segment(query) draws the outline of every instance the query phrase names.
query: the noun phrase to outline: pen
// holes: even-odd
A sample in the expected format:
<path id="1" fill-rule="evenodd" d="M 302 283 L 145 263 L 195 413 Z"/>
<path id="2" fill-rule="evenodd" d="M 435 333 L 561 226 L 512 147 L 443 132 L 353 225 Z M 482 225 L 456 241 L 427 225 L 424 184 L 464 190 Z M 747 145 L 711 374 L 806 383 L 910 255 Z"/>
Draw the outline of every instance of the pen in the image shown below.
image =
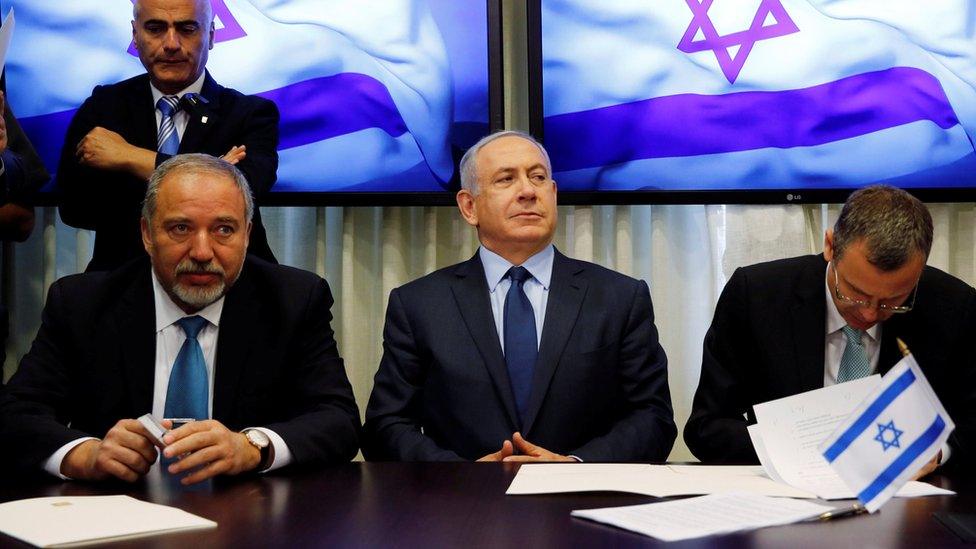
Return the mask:
<path id="1" fill-rule="evenodd" d="M 853 506 L 845 508 L 839 508 L 828 511 L 821 514 L 816 517 L 817 520 L 824 521 L 867 513 L 867 509 L 861 504 L 854 504 Z"/>

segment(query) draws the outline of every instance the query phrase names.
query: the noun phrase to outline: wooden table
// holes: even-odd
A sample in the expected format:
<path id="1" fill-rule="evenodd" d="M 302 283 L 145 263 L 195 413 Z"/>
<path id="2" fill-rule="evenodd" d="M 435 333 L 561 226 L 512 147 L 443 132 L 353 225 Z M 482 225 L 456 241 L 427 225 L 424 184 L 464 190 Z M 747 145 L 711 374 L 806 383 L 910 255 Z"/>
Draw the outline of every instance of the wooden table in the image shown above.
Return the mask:
<path id="1" fill-rule="evenodd" d="M 218 547 L 461 547 L 490 547 L 500 549 L 552 547 L 627 547 L 661 545 L 657 540 L 569 516 L 573 509 L 639 504 L 656 501 L 653 497 L 611 493 L 569 494 L 538 496 L 504 496 L 504 492 L 516 472 L 516 466 L 486 463 L 349 463 L 317 471 L 220 480 L 202 489 L 189 491 L 155 482 L 102 485 L 67 482 L 0 486 L 0 501 L 41 496 L 126 494 L 149 501 L 177 507 L 218 522 L 216 530 L 165 535 L 113 543 L 111 547 L 169 547 L 187 549 Z M 938 511 L 976 513 L 976 483 L 973 479 L 936 477 L 933 483 L 958 491 L 959 495 L 892 500 L 879 513 L 823 523 L 809 523 L 763 529 L 745 533 L 699 539 L 673 545 L 688 547 L 820 547 L 936 547 L 961 545 L 961 541 L 931 515 Z M 0 546 L 26 546 L 0 534 Z"/>

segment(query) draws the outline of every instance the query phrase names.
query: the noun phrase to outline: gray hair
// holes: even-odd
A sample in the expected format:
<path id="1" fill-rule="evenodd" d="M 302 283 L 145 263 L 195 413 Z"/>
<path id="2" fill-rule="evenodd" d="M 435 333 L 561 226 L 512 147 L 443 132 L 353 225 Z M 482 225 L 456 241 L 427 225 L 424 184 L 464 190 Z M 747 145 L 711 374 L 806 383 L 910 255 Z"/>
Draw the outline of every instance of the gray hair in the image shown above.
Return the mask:
<path id="1" fill-rule="evenodd" d="M 210 0 L 194 0 L 194 4 L 198 4 L 202 3 L 204 6 L 204 20 L 205 24 L 213 25 L 214 23 L 213 9 Z M 141 0 L 135 0 L 133 3 L 132 16 L 134 21 L 138 20 L 138 16 L 141 3 Z"/>
<path id="2" fill-rule="evenodd" d="M 904 265 L 915 253 L 921 252 L 927 260 L 933 241 L 933 224 L 931 216 L 925 205 L 906 191 L 888 185 L 874 185 L 855 191 L 847 200 L 834 226 L 833 239 L 833 250 L 835 258 L 839 259 L 848 246 L 863 239 L 866 245 L 868 262 L 884 271 L 893 271 Z"/>
<path id="3" fill-rule="evenodd" d="M 539 150 L 544 158 L 548 175 L 552 176 L 551 162 L 548 154 L 544 147 L 532 136 L 525 132 L 517 130 L 506 130 L 490 134 L 482 138 L 464 153 L 461 159 L 459 167 L 461 184 L 462 189 L 466 190 L 474 196 L 478 196 L 479 190 L 477 179 L 477 170 L 476 157 L 480 150 L 489 143 L 501 138 L 511 136 L 519 137 L 533 143 Z"/>
<path id="4" fill-rule="evenodd" d="M 182 172 L 203 173 L 219 176 L 224 176 L 233 180 L 242 193 L 245 205 L 245 215 L 248 222 L 252 220 L 255 208 L 252 191 L 243 173 L 233 165 L 223 159 L 200 153 L 175 155 L 158 166 L 150 177 L 142 208 L 142 215 L 147 221 L 151 221 L 156 211 L 160 184 L 169 174 Z"/>

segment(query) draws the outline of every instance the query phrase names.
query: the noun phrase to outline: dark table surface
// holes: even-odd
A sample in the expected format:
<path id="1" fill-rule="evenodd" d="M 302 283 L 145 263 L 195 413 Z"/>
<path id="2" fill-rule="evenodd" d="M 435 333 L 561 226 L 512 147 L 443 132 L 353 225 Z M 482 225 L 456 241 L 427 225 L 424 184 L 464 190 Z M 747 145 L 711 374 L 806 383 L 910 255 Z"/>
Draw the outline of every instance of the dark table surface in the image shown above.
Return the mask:
<path id="1" fill-rule="evenodd" d="M 0 485 L 0 501 L 42 496 L 127 494 L 140 499 L 173 506 L 218 522 L 216 529 L 156 536 L 112 543 L 111 547 L 177 547 L 183 549 L 209 547 L 491 547 L 503 549 L 522 547 L 625 547 L 663 544 L 656 540 L 570 516 L 570 510 L 657 502 L 657 498 L 607 492 L 532 496 L 508 496 L 504 494 L 518 466 L 489 463 L 349 463 L 317 471 L 220 480 L 197 490 L 172 489 L 158 482 L 100 485 L 66 482 L 11 484 Z M 976 482 L 972 479 L 935 476 L 930 482 L 957 491 L 958 495 L 892 500 L 876 514 L 820 523 L 805 523 L 674 543 L 684 547 L 936 547 L 962 545 L 960 540 L 933 517 L 934 512 L 976 513 Z M 27 546 L 0 533 L 0 546 Z"/>

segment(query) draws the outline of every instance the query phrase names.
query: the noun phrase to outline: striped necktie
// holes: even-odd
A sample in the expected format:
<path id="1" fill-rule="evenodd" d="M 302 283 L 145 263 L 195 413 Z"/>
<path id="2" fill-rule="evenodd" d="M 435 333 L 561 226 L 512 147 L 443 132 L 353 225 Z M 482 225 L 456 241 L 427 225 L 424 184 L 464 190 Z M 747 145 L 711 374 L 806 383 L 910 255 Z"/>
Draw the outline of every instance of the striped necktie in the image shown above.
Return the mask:
<path id="1" fill-rule="evenodd" d="M 843 353 L 837 379 L 838 384 L 848 381 L 865 377 L 870 374 L 870 365 L 862 341 L 863 331 L 853 328 L 849 325 L 845 325 L 842 330 L 847 338 L 847 344 Z"/>
<path id="2" fill-rule="evenodd" d="M 181 109 L 180 99 L 176 96 L 162 96 L 157 103 L 156 107 L 162 115 L 157 138 L 157 151 L 169 155 L 176 155 L 178 151 L 180 142 L 175 123 L 175 116 Z"/>

